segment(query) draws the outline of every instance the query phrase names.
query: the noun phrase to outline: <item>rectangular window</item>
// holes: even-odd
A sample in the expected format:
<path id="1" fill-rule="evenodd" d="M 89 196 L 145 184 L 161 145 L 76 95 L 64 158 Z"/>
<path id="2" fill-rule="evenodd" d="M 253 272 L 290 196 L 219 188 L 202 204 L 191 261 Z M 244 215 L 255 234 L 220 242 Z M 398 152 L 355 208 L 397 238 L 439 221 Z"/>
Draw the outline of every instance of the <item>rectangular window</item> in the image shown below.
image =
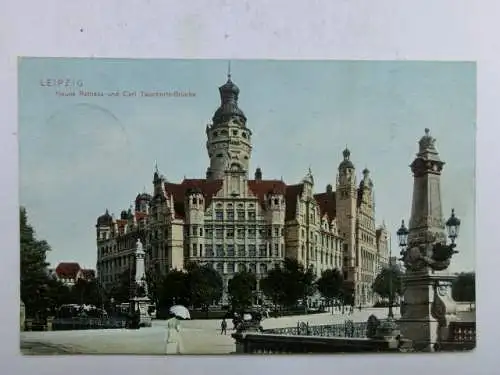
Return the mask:
<path id="1" fill-rule="evenodd" d="M 197 253 L 197 244 L 192 244 L 192 255 L 193 257 L 197 257 L 198 256 Z"/>
<path id="2" fill-rule="evenodd" d="M 279 246 L 278 244 L 274 244 L 274 250 L 273 255 L 274 257 L 278 257 L 279 255 Z"/>
<path id="3" fill-rule="evenodd" d="M 256 238 L 256 230 L 254 228 L 250 228 L 248 231 L 248 237 L 251 238 Z"/>
<path id="4" fill-rule="evenodd" d="M 205 237 L 207 238 L 211 238 L 213 235 L 213 229 L 211 228 L 206 228 L 205 231 Z"/>
<path id="5" fill-rule="evenodd" d="M 249 255 L 249 257 L 256 257 L 256 245 L 250 244 L 252 245 L 248 245 Z"/>
<path id="6" fill-rule="evenodd" d="M 226 219 L 229 221 L 234 221 L 234 211 L 232 210 L 227 210 L 226 213 Z"/>
<path id="7" fill-rule="evenodd" d="M 226 237 L 229 238 L 234 238 L 234 229 L 232 228 L 227 228 L 226 231 Z"/>
<path id="8" fill-rule="evenodd" d="M 221 244 L 217 244 L 216 247 L 216 256 L 219 257 L 224 257 L 224 252 L 223 245 Z"/>
<path id="9" fill-rule="evenodd" d="M 237 238 L 240 239 L 244 239 L 245 237 L 245 229 L 237 229 Z"/>
<path id="10" fill-rule="evenodd" d="M 249 211 L 248 214 L 248 219 L 251 221 L 255 221 L 256 219 L 256 215 L 254 211 Z"/>
<path id="11" fill-rule="evenodd" d="M 267 257 L 267 248 L 266 244 L 262 244 L 260 245 L 259 246 L 259 256 L 262 257 Z"/>
<path id="12" fill-rule="evenodd" d="M 241 257 L 245 257 L 246 255 L 245 249 L 245 245 L 238 245 L 238 256 Z"/>
<path id="13" fill-rule="evenodd" d="M 228 273 L 234 273 L 235 271 L 235 267 L 234 263 L 228 263 L 227 266 Z"/>
<path id="14" fill-rule="evenodd" d="M 203 236 L 203 228 L 199 228 L 199 236 Z"/>
<path id="15" fill-rule="evenodd" d="M 280 233 L 279 228 L 275 228 L 274 230 L 274 234 L 276 237 L 280 237 L 279 236 Z"/>
<path id="16" fill-rule="evenodd" d="M 238 210 L 237 213 L 237 220 L 240 221 L 244 221 L 245 219 L 245 211 L 243 210 Z"/>
<path id="17" fill-rule="evenodd" d="M 235 252 L 234 245 L 227 245 L 227 256 L 233 257 L 235 254 Z"/>
<path id="18" fill-rule="evenodd" d="M 214 252 L 212 246 L 207 246 L 205 249 L 206 257 L 212 257 L 214 256 Z"/>
<path id="19" fill-rule="evenodd" d="M 223 237 L 223 228 L 216 228 L 215 233 L 215 238 L 220 239 L 224 238 Z"/>
<path id="20" fill-rule="evenodd" d="M 203 256 L 203 244 L 199 244 L 199 255 L 200 257 Z"/>
<path id="21" fill-rule="evenodd" d="M 223 215 L 223 211 L 221 210 L 216 210 L 215 213 L 215 220 L 220 221 L 222 221 L 224 219 Z"/>

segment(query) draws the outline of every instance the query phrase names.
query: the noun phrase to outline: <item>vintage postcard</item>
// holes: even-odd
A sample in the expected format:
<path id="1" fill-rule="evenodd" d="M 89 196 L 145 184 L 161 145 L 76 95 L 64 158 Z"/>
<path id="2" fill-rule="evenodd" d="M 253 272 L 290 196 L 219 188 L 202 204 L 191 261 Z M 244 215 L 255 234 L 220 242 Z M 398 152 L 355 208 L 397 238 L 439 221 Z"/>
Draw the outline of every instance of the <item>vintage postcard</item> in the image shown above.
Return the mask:
<path id="1" fill-rule="evenodd" d="M 242 354 L 406 352 L 470 350 L 476 346 L 474 230 L 475 226 L 475 165 L 476 65 L 470 62 L 206 60 L 27 58 L 18 60 L 20 172 L 20 347 L 23 354 Z"/>

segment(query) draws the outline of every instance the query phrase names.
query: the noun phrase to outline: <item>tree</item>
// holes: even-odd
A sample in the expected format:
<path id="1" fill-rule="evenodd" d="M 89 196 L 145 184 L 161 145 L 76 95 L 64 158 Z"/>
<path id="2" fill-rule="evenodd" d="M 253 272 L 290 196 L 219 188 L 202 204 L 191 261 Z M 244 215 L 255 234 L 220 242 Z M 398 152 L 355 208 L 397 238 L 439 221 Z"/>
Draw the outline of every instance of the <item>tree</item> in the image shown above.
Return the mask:
<path id="1" fill-rule="evenodd" d="M 303 264 L 296 259 L 292 258 L 286 258 L 283 265 L 284 281 L 285 282 L 284 287 L 285 294 L 284 302 L 286 306 L 290 307 L 296 304 L 299 299 L 303 299 L 305 301 L 308 297 L 314 293 L 314 273 L 312 268 L 305 268 Z"/>
<path id="2" fill-rule="evenodd" d="M 372 286 L 372 290 L 380 296 L 380 297 L 389 299 L 390 303 L 394 301 L 395 295 L 402 295 L 402 273 L 399 267 L 392 265 L 391 267 L 387 267 L 381 270 L 381 271 L 377 276 Z"/>
<path id="3" fill-rule="evenodd" d="M 257 280 L 254 274 L 246 271 L 242 271 L 235 274 L 228 284 L 228 291 L 230 296 L 231 302 L 233 309 L 243 309 L 252 305 L 253 294 L 256 289 Z"/>
<path id="4" fill-rule="evenodd" d="M 314 273 L 312 268 L 306 268 L 299 262 L 295 259 L 287 257 L 284 261 L 283 267 L 274 269 L 268 272 L 268 274 L 261 282 L 261 287 L 265 295 L 272 299 L 274 303 L 290 307 L 295 305 L 299 299 L 306 299 L 315 292 L 314 277 Z"/>
<path id="5" fill-rule="evenodd" d="M 188 276 L 185 272 L 177 270 L 170 270 L 165 276 L 161 278 L 160 284 L 157 292 L 158 296 L 159 306 L 165 307 L 169 307 L 175 304 L 185 304 L 189 305 L 190 293 L 188 283 Z"/>
<path id="6" fill-rule="evenodd" d="M 86 304 L 91 305 L 98 306 L 103 304 L 101 292 L 98 284 L 96 280 L 92 280 L 78 279 L 72 289 L 71 292 L 73 296 L 72 300 L 78 304 Z"/>
<path id="7" fill-rule="evenodd" d="M 159 269 L 153 268 L 146 272 L 146 283 L 148 287 L 148 291 L 150 299 L 158 306 L 159 304 L 159 296 L 161 292 L 162 288 L 162 284 L 164 280 L 164 275 L 162 275 Z"/>
<path id="8" fill-rule="evenodd" d="M 321 295 L 328 301 L 330 306 L 333 305 L 333 301 L 340 298 L 342 288 L 343 284 L 343 276 L 341 272 L 337 269 L 328 269 L 323 271 L 320 278 L 316 281 L 317 288 Z"/>
<path id="9" fill-rule="evenodd" d="M 110 291 L 110 297 L 114 299 L 118 303 L 125 303 L 130 301 L 131 295 L 135 287 L 135 273 L 133 267 L 129 267 L 129 268 L 122 272 L 117 283 L 113 285 Z"/>
<path id="10" fill-rule="evenodd" d="M 29 223 L 25 208 L 21 207 L 20 212 L 20 292 L 22 301 L 24 302 L 27 316 L 32 316 L 38 312 L 44 311 L 50 307 L 50 302 L 49 281 L 46 258 L 47 253 L 51 250 L 47 242 L 42 240 L 36 240 L 35 231 Z"/>
<path id="11" fill-rule="evenodd" d="M 452 296 L 455 301 L 464 302 L 475 302 L 475 273 L 473 272 L 459 274 L 452 284 Z"/>
<path id="12" fill-rule="evenodd" d="M 285 300 L 285 293 L 284 289 L 285 281 L 285 275 L 280 267 L 276 267 L 268 271 L 267 275 L 260 282 L 260 288 L 264 294 L 272 301 L 275 308 L 279 305 L 284 304 Z"/>
<path id="13" fill-rule="evenodd" d="M 190 263 L 187 265 L 188 275 L 188 283 L 191 304 L 195 307 L 200 307 L 208 311 L 208 306 L 219 301 L 222 297 L 223 283 L 221 275 L 209 265 L 205 265 L 201 266 L 196 263 Z"/>

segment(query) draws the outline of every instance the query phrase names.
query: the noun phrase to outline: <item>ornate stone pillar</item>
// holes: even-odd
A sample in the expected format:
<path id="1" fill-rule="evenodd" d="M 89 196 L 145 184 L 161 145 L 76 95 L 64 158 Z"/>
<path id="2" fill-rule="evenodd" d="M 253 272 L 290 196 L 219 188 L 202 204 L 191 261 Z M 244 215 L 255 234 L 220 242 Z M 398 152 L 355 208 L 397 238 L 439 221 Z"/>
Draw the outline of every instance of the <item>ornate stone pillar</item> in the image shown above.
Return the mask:
<path id="1" fill-rule="evenodd" d="M 140 318 L 139 326 L 151 326 L 151 317 L 148 311 L 151 302 L 148 296 L 148 290 L 146 280 L 144 262 L 145 252 L 144 252 L 142 243 L 139 238 L 136 243 L 135 259 L 136 263 L 136 269 L 135 282 L 136 284 L 135 295 L 131 298 L 134 310 L 139 312 Z"/>
<path id="2" fill-rule="evenodd" d="M 455 303 L 451 297 L 451 284 L 454 277 L 448 274 L 446 270 L 449 264 L 453 251 L 454 245 L 446 245 L 445 223 L 443 217 L 441 202 L 440 182 L 441 172 L 445 163 L 441 161 L 435 146 L 435 139 L 430 136 L 429 129 L 425 129 L 425 135 L 419 140 L 419 152 L 410 167 L 414 177 L 413 197 L 406 252 L 402 253 L 407 273 L 403 276 L 404 300 L 405 305 L 399 323 L 402 336 L 412 340 L 414 347 L 417 351 L 434 351 L 434 345 L 441 340 L 446 340 L 448 323 L 455 318 L 456 308 Z"/>

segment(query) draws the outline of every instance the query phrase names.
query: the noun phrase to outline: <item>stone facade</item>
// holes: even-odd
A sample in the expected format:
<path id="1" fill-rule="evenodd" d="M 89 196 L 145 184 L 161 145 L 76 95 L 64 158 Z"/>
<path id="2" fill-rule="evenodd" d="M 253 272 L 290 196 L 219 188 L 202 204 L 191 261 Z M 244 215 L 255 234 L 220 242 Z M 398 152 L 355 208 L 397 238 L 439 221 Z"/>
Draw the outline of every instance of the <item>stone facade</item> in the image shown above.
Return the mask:
<path id="1" fill-rule="evenodd" d="M 318 276 L 327 268 L 339 268 L 355 292 L 356 303 L 367 304 L 374 302 L 371 285 L 381 265 L 388 263 L 389 235 L 385 227 L 375 228 L 374 185 L 366 168 L 358 185 L 356 178 L 356 171 L 348 149 L 344 150 L 336 181 L 336 190 L 329 184 L 323 193 L 316 193 L 313 175 L 310 169 L 300 183 L 289 185 L 278 179 L 264 179 L 261 168 L 257 168 L 253 179 L 249 179 L 249 166 L 252 148 L 252 131 L 247 126 L 247 118 L 238 105 L 239 90 L 229 76 L 227 82 L 219 88 L 221 104 L 213 116 L 212 123 L 206 127 L 208 155 L 210 162 L 205 179 L 185 179 L 179 183 L 170 182 L 155 169 L 153 177 L 153 194 L 142 193 L 137 196 L 134 211 L 122 212 L 121 220 L 116 220 L 107 212 L 97 219 L 98 271 L 100 280 L 105 283 L 114 281 L 133 259 L 135 238 L 139 237 L 145 241 L 146 254 L 146 269 L 164 272 L 169 269 L 183 269 L 188 260 L 210 264 L 223 276 L 225 288 L 235 271 L 247 270 L 256 274 L 258 280 L 265 276 L 268 270 L 282 263 L 285 257 L 295 258 L 307 266 L 312 266 Z"/>

